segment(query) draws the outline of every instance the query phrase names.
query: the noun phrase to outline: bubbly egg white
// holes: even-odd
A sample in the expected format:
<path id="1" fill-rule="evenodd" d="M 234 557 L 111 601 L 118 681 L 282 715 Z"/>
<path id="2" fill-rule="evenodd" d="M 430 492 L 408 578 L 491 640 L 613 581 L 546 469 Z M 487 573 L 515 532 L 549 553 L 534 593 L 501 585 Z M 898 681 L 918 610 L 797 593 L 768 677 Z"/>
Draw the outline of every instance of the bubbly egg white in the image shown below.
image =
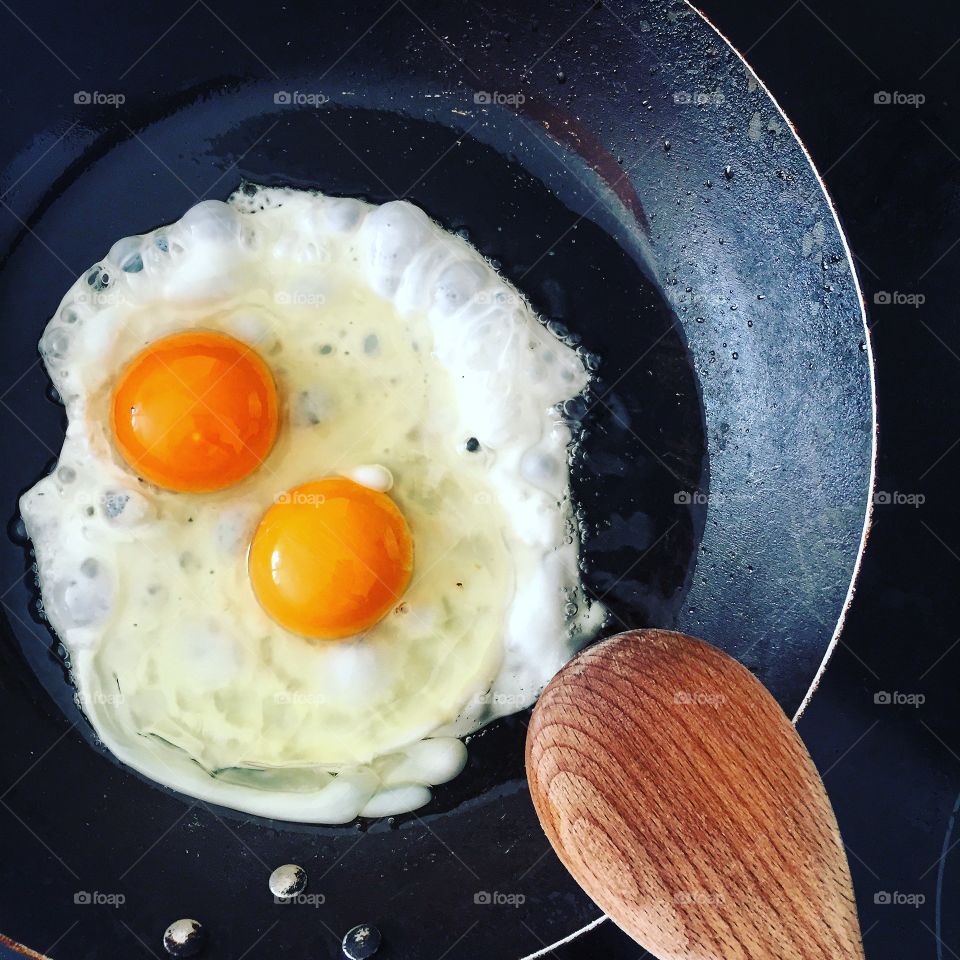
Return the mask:
<path id="1" fill-rule="evenodd" d="M 431 787 L 458 775 L 467 757 L 461 738 L 495 718 L 527 707 L 558 668 L 597 630 L 604 611 L 584 597 L 568 487 L 571 433 L 559 407 L 582 392 L 589 378 L 582 357 L 539 322 L 529 305 L 471 246 L 404 201 L 377 205 L 300 191 L 247 185 L 226 203 L 205 200 L 168 227 L 120 241 L 70 289 L 44 333 L 39 348 L 70 421 L 58 465 L 21 498 L 21 512 L 31 538 L 46 617 L 65 645 L 80 704 L 102 741 L 118 758 L 155 780 L 196 797 L 276 819 L 332 823 L 405 812 L 428 802 Z M 109 414 L 110 394 L 122 367 L 151 341 L 190 328 L 225 332 L 254 346 L 272 369 L 282 405 L 277 446 L 260 468 L 236 486 L 210 495 L 167 492 L 138 479 L 113 448 Z M 245 561 L 252 531 L 267 508 L 298 483 L 338 474 L 390 494 L 411 526 L 415 553 L 414 579 L 396 609 L 362 637 L 340 642 L 308 641 L 281 628 L 258 606 Z"/>

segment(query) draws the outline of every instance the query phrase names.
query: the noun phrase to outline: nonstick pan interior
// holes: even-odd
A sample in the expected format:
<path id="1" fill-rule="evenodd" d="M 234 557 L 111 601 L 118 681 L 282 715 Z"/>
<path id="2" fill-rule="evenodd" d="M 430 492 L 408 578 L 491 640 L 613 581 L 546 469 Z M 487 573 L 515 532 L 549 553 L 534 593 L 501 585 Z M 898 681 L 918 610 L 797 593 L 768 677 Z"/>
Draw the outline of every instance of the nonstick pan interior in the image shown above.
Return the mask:
<path id="1" fill-rule="evenodd" d="M 334 829 L 272 823 L 201 805 L 140 780 L 100 750 L 73 703 L 53 640 L 35 616 L 35 592 L 14 516 L 17 495 L 47 469 L 62 440 L 62 410 L 48 400 L 35 342 L 67 285 L 118 237 L 173 220 L 200 197 L 224 197 L 243 180 L 297 185 L 376 200 L 408 197 L 498 262 L 544 317 L 565 326 L 601 359 L 596 383 L 578 410 L 587 432 L 573 485 L 590 533 L 584 548 L 586 585 L 612 609 L 611 632 L 623 625 L 675 626 L 719 644 L 755 670 L 789 712 L 798 708 L 825 657 L 844 605 L 861 545 L 873 454 L 871 382 L 861 307 L 843 238 L 811 168 L 782 116 L 736 57 L 688 7 L 650 3 L 626 9 L 545 6 L 533 16 L 492 5 L 361 5 L 340 16 L 293 7 L 233 27 L 240 44 L 202 4 L 139 62 L 130 64 L 170 24 L 150 11 L 128 34 L 129 57 L 112 48 L 76 68 L 84 79 L 45 76 L 30 93 L 38 108 L 8 166 L 0 297 L 7 470 L 1 480 L 13 536 L 4 552 L 3 719 L 13 736 L 4 767 L 0 815 L 8 850 L 0 932 L 42 950 L 76 920 L 57 956 L 159 949 L 159 933 L 177 916 L 198 916 L 212 932 L 207 956 L 238 958 L 247 948 L 293 956 L 313 949 L 334 956 L 338 936 L 363 919 L 380 925 L 391 956 L 525 955 L 571 933 L 597 915 L 548 850 L 531 808 L 521 770 L 525 717 L 508 718 L 473 739 L 469 769 L 416 815 Z M 270 869 L 286 861 L 304 865 L 322 902 L 276 905 L 265 886 Z M 80 89 L 124 92 L 122 105 L 72 103 Z M 124 895 L 123 905 L 73 902 L 83 890 Z M 21 879 L 27 866 L 43 892 Z"/>

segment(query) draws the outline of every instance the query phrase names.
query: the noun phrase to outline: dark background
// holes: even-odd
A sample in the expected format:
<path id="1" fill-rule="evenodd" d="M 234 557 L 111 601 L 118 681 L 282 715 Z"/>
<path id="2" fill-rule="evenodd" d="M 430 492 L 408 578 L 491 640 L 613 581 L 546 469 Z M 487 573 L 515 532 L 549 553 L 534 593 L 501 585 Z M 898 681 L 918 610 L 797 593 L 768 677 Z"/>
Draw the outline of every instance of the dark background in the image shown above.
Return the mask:
<path id="1" fill-rule="evenodd" d="M 956 280 L 960 261 L 960 5 L 933 0 L 912 3 L 805 0 L 710 0 L 696 4 L 743 54 L 791 119 L 827 184 L 852 247 L 867 301 L 877 367 L 880 451 L 877 490 L 923 502 L 878 504 L 855 600 L 825 679 L 798 726 L 826 782 L 848 850 L 868 960 L 910 957 L 943 960 L 960 956 L 960 828 L 953 827 L 960 787 L 960 630 L 956 621 L 960 546 L 956 523 L 960 458 L 960 337 L 957 330 Z M 601 929 L 556 954 L 565 960 L 602 956 L 632 958 L 645 955 L 615 931 Z M 874 103 L 878 92 L 924 95 L 921 106 Z M 919 707 L 874 702 L 883 692 L 926 699 Z M 920 305 L 875 302 L 882 293 L 920 296 Z"/>
<path id="2" fill-rule="evenodd" d="M 830 791 L 847 845 L 868 958 L 960 957 L 960 830 L 952 831 L 960 783 L 960 738 L 957 683 L 960 631 L 954 621 L 960 540 L 955 531 L 960 425 L 956 385 L 960 372 L 960 338 L 956 331 L 953 281 L 960 258 L 960 116 L 954 103 L 960 72 L 960 6 L 939 0 L 903 5 L 884 0 L 834 3 L 818 0 L 714 0 L 699 5 L 745 56 L 793 121 L 832 193 L 852 247 L 868 301 L 877 365 L 880 420 L 879 490 L 892 502 L 879 504 L 855 600 L 826 678 L 799 726 Z M 551 955 L 560 958 L 640 958 L 644 953 L 608 925 Z M 924 100 L 920 105 L 875 102 L 881 91 Z M 2 67 L 5 100 L 15 96 L 17 79 Z M 64 19 L 82 16 L 82 8 L 63 8 Z"/>

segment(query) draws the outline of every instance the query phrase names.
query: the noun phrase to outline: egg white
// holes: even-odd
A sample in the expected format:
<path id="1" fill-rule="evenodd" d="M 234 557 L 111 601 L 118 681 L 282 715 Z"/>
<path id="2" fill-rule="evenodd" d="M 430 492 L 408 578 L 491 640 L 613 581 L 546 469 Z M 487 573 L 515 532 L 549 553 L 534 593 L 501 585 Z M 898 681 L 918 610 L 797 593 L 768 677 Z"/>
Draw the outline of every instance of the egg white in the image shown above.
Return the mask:
<path id="1" fill-rule="evenodd" d="M 560 408 L 589 382 L 583 357 L 548 331 L 521 296 L 464 240 L 443 230 L 410 203 L 371 204 L 301 191 L 247 185 L 226 203 L 205 200 L 172 225 L 116 243 L 107 257 L 75 282 L 42 336 L 41 353 L 70 421 L 57 467 L 21 498 L 21 512 L 33 543 L 45 614 L 67 649 L 81 707 L 113 754 L 155 780 L 196 797 L 278 819 L 333 823 L 405 812 L 430 800 L 430 787 L 458 775 L 467 757 L 459 737 L 531 704 L 549 678 L 598 628 L 604 611 L 587 600 L 578 579 L 578 545 L 569 496 L 569 429 Z M 119 370 L 151 341 L 188 328 L 226 332 L 255 346 L 272 369 L 282 402 L 278 443 L 261 467 L 238 485 L 214 494 L 172 493 L 140 481 L 114 450 L 109 427 L 109 398 Z M 246 571 L 246 553 L 256 521 L 277 498 L 299 483 L 337 473 L 390 493 L 408 520 L 416 548 L 413 580 L 397 608 L 365 635 L 340 643 L 310 642 L 277 626 L 258 605 Z"/>

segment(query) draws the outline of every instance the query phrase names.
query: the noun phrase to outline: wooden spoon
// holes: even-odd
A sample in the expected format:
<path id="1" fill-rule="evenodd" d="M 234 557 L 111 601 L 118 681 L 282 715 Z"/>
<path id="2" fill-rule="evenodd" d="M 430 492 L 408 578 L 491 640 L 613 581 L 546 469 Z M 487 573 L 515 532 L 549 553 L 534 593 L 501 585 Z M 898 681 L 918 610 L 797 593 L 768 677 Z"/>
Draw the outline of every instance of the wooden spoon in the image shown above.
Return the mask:
<path id="1" fill-rule="evenodd" d="M 748 670 L 718 649 L 688 636 L 660 629 L 625 632 L 594 646 L 569 663 L 547 687 L 534 710 L 527 737 L 526 769 L 534 804 L 544 830 L 562 862 L 595 903 L 642 946 L 664 960 L 863 960 L 862 945 L 846 856 L 829 799 L 805 747 L 777 703 Z"/>

